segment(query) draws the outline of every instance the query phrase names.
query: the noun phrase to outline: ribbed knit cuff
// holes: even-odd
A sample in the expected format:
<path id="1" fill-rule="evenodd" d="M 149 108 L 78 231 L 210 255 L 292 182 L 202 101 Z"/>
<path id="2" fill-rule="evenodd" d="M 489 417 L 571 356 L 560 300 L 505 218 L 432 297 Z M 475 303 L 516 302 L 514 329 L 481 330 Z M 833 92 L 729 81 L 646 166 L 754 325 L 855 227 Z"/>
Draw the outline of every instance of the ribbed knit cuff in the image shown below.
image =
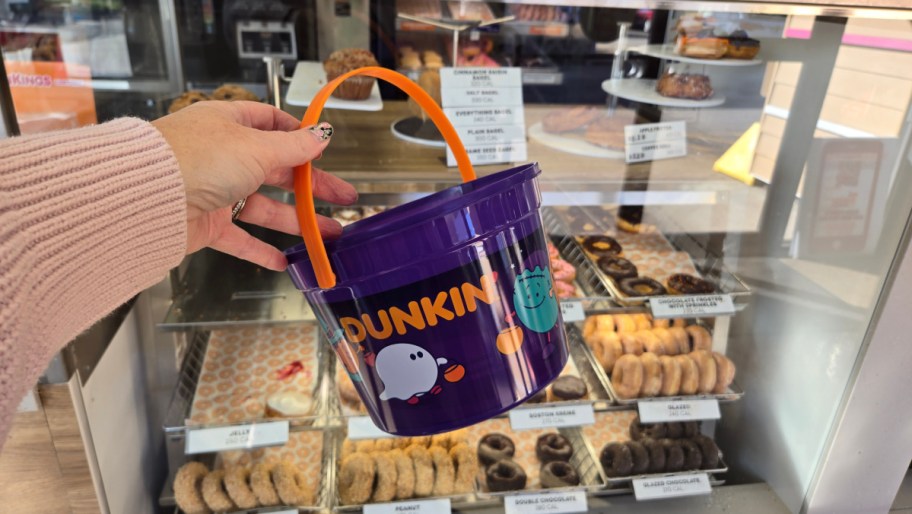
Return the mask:
<path id="1" fill-rule="evenodd" d="M 160 280 L 169 269 L 179 264 L 186 250 L 186 202 L 184 186 L 174 154 L 160 133 L 148 122 L 136 119 L 120 119 L 105 124 L 68 131 L 0 140 L 0 445 L 5 437 L 12 411 L 46 366 L 48 360 L 60 347 L 129 298 Z"/>

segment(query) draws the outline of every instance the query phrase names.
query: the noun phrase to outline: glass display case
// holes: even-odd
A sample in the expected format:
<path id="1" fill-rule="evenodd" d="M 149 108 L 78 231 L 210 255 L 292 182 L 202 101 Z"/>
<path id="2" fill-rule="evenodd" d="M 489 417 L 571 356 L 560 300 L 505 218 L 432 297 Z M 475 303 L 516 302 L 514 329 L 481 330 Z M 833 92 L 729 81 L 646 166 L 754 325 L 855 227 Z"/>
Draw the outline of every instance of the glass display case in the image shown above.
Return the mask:
<path id="1" fill-rule="evenodd" d="M 157 501 L 164 512 L 186 507 L 188 475 L 225 470 L 250 481 L 254 498 L 246 503 L 234 486 L 227 490 L 238 512 L 355 511 L 400 500 L 423 513 L 466 510 L 557 512 L 677 508 L 714 512 L 880 511 L 888 508 L 909 464 L 902 408 L 881 405 L 898 365 L 912 354 L 896 340 L 910 324 L 903 312 L 910 264 L 907 252 L 910 213 L 909 105 L 912 98 L 912 13 L 898 2 L 765 3 L 745 2 L 484 2 L 401 0 L 236 3 L 204 0 L 197 2 L 52 4 L 0 1 L 0 42 L 16 109 L 34 87 L 13 66 L 50 59 L 87 68 L 100 121 L 127 113 L 110 90 L 125 84 L 126 95 L 154 89 L 157 116 L 190 87 L 206 94 L 230 81 L 265 97 L 267 60 L 286 67 L 277 77 L 283 108 L 299 118 L 326 76 L 322 61 L 344 47 L 370 49 L 381 66 L 402 72 L 442 102 L 483 176 L 526 162 L 538 162 L 543 225 L 570 355 L 570 391 L 553 386 L 541 398 L 458 433 L 428 438 L 386 438 L 373 427 L 328 339 L 291 279 L 207 249 L 189 257 L 160 286 L 140 296 L 137 326 L 148 377 L 142 389 L 158 443 L 164 441 Z M 402 93 L 382 83 L 366 99 L 335 101 L 321 115 L 336 131 L 319 167 L 355 184 L 361 198 L 350 208 L 317 203 L 319 210 L 346 225 L 460 183 L 437 131 Z M 294 482 L 295 493 L 270 501 L 255 491 L 257 480 Z M 547 465 L 537 441 L 547 435 L 567 455 L 566 464 Z M 282 249 L 299 239 L 246 225 L 245 229 Z M 527 480 L 505 486 L 492 474 L 513 472 L 519 465 Z M 19 124 L 41 124 L 41 108 L 19 113 Z M 511 439 L 513 452 L 489 445 L 491 433 Z M 477 72 L 478 83 L 460 84 L 453 69 Z M 277 409 L 284 395 L 301 401 L 302 410 Z M 264 434 L 232 442 L 232 436 L 251 428 Z M 293 203 L 291 192 L 267 189 L 266 194 Z M 892 439 L 871 437 L 870 418 Z M 877 457 L 863 466 L 848 449 Z"/>

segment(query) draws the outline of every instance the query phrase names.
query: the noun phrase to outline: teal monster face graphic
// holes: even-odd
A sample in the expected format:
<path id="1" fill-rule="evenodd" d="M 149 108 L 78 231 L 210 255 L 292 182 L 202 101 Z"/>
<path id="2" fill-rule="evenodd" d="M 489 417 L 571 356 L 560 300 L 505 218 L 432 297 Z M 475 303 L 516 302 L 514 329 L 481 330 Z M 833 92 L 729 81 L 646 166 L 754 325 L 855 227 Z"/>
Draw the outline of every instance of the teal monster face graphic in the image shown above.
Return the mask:
<path id="1" fill-rule="evenodd" d="M 533 270 L 524 270 L 516 279 L 514 285 L 513 303 L 516 313 L 523 325 L 534 332 L 545 333 L 551 330 L 557 322 L 559 305 L 553 291 L 551 274 L 548 269 L 536 266 Z"/>

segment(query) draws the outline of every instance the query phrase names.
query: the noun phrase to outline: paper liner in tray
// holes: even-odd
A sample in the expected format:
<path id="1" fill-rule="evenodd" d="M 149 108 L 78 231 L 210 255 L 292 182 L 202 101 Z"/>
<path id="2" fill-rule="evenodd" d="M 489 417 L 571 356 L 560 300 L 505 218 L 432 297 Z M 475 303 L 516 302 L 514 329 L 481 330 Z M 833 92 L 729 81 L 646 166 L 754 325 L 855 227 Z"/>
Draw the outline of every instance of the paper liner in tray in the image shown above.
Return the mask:
<path id="1" fill-rule="evenodd" d="M 314 399 L 314 407 L 310 415 L 291 419 L 292 424 L 307 424 L 320 414 L 319 381 L 318 331 L 314 323 L 286 327 L 264 328 L 244 328 L 212 331 L 187 421 L 190 426 L 226 424 L 264 419 L 266 398 L 271 394 L 284 391 L 299 392 Z"/>

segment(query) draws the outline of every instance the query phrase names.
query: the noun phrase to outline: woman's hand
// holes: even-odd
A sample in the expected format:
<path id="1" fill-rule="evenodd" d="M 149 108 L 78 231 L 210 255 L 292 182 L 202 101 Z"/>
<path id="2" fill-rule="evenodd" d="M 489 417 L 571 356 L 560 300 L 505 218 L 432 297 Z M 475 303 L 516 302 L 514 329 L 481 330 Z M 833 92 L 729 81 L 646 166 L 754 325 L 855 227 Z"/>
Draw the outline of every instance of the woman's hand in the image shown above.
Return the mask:
<path id="1" fill-rule="evenodd" d="M 329 143 L 333 128 L 325 122 L 309 129 L 299 129 L 299 121 L 287 113 L 265 104 L 240 102 L 200 102 L 153 122 L 174 151 L 185 182 L 187 197 L 188 235 L 187 253 L 191 253 L 207 246 L 277 271 L 284 270 L 287 264 L 285 257 L 279 250 L 252 236 L 231 221 L 231 207 L 245 197 L 247 201 L 239 216 L 240 220 L 298 236 L 300 231 L 294 207 L 255 192 L 263 183 L 292 191 L 293 187 L 293 167 L 318 158 Z M 330 202 L 347 205 L 357 200 L 357 193 L 351 185 L 329 174 L 313 168 L 314 196 Z M 338 222 L 324 217 L 317 217 L 321 232 L 325 238 L 338 237 L 342 229 Z"/>

